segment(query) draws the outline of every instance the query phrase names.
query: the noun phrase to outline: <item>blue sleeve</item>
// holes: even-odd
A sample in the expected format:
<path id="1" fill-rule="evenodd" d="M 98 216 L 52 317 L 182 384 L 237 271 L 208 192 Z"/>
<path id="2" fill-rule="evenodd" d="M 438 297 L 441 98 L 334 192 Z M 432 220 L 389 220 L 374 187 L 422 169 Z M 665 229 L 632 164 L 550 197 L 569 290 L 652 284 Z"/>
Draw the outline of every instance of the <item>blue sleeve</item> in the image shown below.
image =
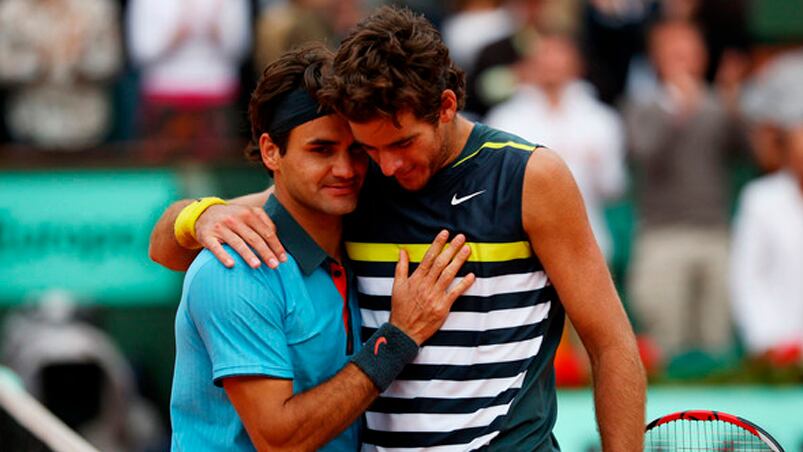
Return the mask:
<path id="1" fill-rule="evenodd" d="M 282 297 L 277 295 L 265 281 L 266 275 L 260 273 L 263 269 L 252 269 L 239 259 L 233 269 L 226 268 L 212 257 L 200 266 L 192 276 L 186 299 L 189 316 L 197 329 L 211 360 L 214 383 L 219 386 L 224 377 L 248 375 L 262 375 L 271 377 L 293 379 L 293 371 L 284 328 L 285 304 Z"/>

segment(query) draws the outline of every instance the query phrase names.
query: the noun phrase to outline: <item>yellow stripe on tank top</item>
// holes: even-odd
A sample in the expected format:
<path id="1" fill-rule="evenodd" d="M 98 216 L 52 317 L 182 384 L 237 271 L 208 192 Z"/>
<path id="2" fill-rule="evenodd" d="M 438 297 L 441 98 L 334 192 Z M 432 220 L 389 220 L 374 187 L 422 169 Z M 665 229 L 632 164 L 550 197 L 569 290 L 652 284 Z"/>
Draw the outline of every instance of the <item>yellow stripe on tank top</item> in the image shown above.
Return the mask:
<path id="1" fill-rule="evenodd" d="M 511 141 L 505 142 L 485 142 L 480 146 L 472 153 L 461 159 L 452 165 L 452 169 L 453 168 L 458 166 L 477 155 L 481 150 L 485 148 L 496 149 L 500 149 L 506 147 L 510 147 L 527 151 L 531 151 L 535 150 L 538 146 L 529 145 L 515 142 Z"/>
<path id="2" fill-rule="evenodd" d="M 408 253 L 411 262 L 416 263 L 421 262 L 430 244 L 402 244 L 380 243 L 345 242 L 346 251 L 350 259 L 354 261 L 373 262 L 398 262 L 400 249 L 404 248 Z M 530 258 L 533 254 L 529 242 L 525 241 L 518 242 L 486 243 L 467 242 L 472 251 L 468 260 L 474 262 L 502 262 L 512 260 Z"/>

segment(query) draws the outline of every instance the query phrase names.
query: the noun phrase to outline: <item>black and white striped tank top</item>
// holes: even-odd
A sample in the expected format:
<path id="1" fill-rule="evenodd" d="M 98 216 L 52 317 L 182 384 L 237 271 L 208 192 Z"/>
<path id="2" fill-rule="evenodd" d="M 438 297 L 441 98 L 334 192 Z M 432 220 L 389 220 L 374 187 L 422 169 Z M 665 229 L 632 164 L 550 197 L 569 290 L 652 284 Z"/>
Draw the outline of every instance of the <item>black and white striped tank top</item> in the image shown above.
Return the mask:
<path id="1" fill-rule="evenodd" d="M 473 253 L 459 275 L 473 272 L 478 278 L 466 294 L 457 300 L 440 331 L 423 344 L 418 356 L 366 412 L 367 428 L 363 437 L 364 449 L 459 451 L 483 448 L 501 450 L 558 450 L 551 433 L 556 417 L 554 374 L 551 363 L 562 331 L 564 312 L 560 302 L 523 229 L 521 212 L 524 171 L 530 154 L 539 147 L 514 136 L 477 123 L 459 158 L 436 174 L 422 191 L 407 192 L 372 166 L 357 211 L 346 220 L 346 249 L 357 276 L 364 340 L 389 318 L 390 296 L 400 246 L 409 250 L 412 271 L 439 230 L 465 233 Z"/>

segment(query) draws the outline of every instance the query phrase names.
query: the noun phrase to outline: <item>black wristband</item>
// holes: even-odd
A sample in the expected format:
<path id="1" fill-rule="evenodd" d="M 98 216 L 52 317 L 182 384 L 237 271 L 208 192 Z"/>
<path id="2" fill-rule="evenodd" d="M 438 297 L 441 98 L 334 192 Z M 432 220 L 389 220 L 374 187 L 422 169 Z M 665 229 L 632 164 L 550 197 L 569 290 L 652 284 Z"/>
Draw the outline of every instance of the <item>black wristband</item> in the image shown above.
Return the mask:
<path id="1" fill-rule="evenodd" d="M 382 392 L 389 386 L 407 364 L 411 362 L 417 356 L 419 348 L 415 342 L 401 330 L 389 323 L 384 323 L 363 345 L 363 349 L 352 357 L 351 361 L 363 371 Z"/>

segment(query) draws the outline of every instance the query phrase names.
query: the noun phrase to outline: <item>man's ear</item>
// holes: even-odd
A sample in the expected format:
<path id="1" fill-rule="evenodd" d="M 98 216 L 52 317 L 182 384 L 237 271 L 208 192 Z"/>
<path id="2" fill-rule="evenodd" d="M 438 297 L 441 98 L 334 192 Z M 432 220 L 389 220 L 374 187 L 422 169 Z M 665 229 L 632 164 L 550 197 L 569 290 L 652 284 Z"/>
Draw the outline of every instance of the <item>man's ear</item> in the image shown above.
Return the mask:
<path id="1" fill-rule="evenodd" d="M 450 89 L 445 89 L 441 95 L 441 103 L 439 115 L 439 121 L 442 123 L 448 123 L 452 121 L 457 114 L 458 106 L 456 93 Z"/>
<path id="2" fill-rule="evenodd" d="M 259 138 L 259 146 L 262 160 L 265 167 L 274 172 L 278 169 L 278 164 L 280 156 L 279 147 L 275 144 L 267 133 L 263 133 Z"/>

